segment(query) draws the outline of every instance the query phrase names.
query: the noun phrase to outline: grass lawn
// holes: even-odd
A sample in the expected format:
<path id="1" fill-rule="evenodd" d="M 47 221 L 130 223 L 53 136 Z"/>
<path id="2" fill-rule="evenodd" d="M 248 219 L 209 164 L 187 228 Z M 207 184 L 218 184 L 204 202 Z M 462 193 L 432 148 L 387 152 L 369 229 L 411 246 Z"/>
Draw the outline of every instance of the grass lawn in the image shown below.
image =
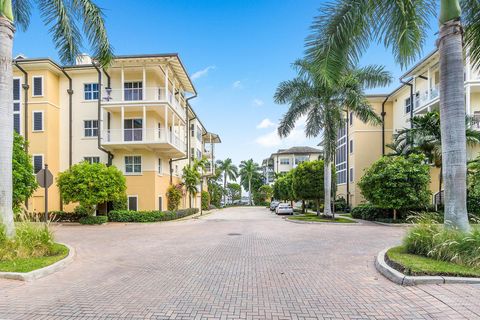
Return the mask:
<path id="1" fill-rule="evenodd" d="M 292 220 L 305 221 L 320 222 L 341 223 L 356 223 L 355 221 L 340 217 L 336 216 L 334 220 L 330 218 L 328 218 L 321 216 L 320 217 L 315 214 L 307 213 L 308 214 L 290 217 L 288 218 Z"/>
<path id="2" fill-rule="evenodd" d="M 340 213 L 338 214 L 342 217 L 347 217 L 352 218 L 351 214 L 349 213 Z"/>
<path id="3" fill-rule="evenodd" d="M 64 258 L 68 255 L 69 251 L 67 247 L 63 245 L 59 244 L 54 244 L 54 255 L 50 256 L 36 258 L 26 259 L 18 259 L 10 261 L 0 261 L 0 271 L 5 272 L 28 272 L 48 266 Z"/>
<path id="4" fill-rule="evenodd" d="M 399 247 L 395 247 L 387 251 L 387 256 L 389 261 L 389 265 L 402 272 L 406 275 L 420 276 L 425 275 L 450 276 L 480 277 L 480 269 L 472 268 L 449 262 L 436 260 L 421 256 L 406 253 L 404 247 L 400 246 Z"/>

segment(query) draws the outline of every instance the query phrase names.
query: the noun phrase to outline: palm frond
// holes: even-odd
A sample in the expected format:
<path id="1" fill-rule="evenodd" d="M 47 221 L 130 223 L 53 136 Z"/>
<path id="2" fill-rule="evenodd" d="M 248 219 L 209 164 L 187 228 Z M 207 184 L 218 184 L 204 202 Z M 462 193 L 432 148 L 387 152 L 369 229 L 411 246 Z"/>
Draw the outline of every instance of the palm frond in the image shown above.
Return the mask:
<path id="1" fill-rule="evenodd" d="M 32 8 L 32 1 L 30 0 L 12 0 L 12 7 L 15 25 L 21 29 L 22 31 L 26 31 L 30 23 L 30 20 Z"/>
<path id="2" fill-rule="evenodd" d="M 460 2 L 462 10 L 462 22 L 464 26 L 465 32 L 464 40 L 467 48 L 469 48 L 472 63 L 475 68 L 480 68 L 480 2 L 477 0 L 461 0 Z"/>
<path id="3" fill-rule="evenodd" d="M 377 125 L 381 124 L 382 120 L 380 116 L 374 111 L 365 95 L 355 90 L 347 90 L 346 95 L 345 102 L 345 106 L 348 110 L 353 112 L 357 118 L 359 118 L 362 122 Z"/>
<path id="4" fill-rule="evenodd" d="M 73 63 L 76 57 L 80 52 L 81 40 L 81 36 L 73 18 L 73 13 L 64 1 L 65 0 L 37 0 L 38 6 L 45 24 L 50 27 L 50 32 L 52 33 L 55 46 L 59 51 L 60 60 L 65 63 Z"/>
<path id="5" fill-rule="evenodd" d="M 108 38 L 102 9 L 90 0 L 73 0 L 73 8 L 81 15 L 83 22 L 83 29 L 90 44 L 93 50 L 93 55 L 98 62 L 103 66 L 108 66 L 111 62 L 114 56 L 112 47 Z"/>
<path id="6" fill-rule="evenodd" d="M 293 103 L 285 114 L 280 121 L 280 123 L 277 130 L 280 137 L 287 137 L 294 128 L 299 118 L 307 114 L 314 104 L 313 104 L 308 101 L 305 101 L 300 103 Z"/>
<path id="7" fill-rule="evenodd" d="M 384 87 L 388 85 L 392 82 L 392 75 L 389 71 L 385 70 L 385 66 L 370 65 L 365 67 L 359 68 L 353 71 L 354 76 L 359 83 L 363 89 L 369 89 L 379 87 Z"/>

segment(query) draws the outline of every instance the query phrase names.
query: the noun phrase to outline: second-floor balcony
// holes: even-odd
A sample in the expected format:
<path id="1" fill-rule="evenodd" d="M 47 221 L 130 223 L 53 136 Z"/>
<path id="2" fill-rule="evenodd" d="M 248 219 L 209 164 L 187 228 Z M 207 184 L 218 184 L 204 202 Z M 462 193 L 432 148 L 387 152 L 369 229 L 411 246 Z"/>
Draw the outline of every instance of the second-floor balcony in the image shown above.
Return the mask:
<path id="1" fill-rule="evenodd" d="M 107 148 L 114 149 L 136 149 L 145 148 L 156 151 L 169 153 L 172 158 L 184 156 L 186 153 L 186 143 L 178 134 L 168 131 L 163 128 L 127 128 L 123 129 L 106 129 L 102 131 L 101 137 L 102 145 Z"/>
<path id="2" fill-rule="evenodd" d="M 421 109 L 422 109 L 428 105 L 430 105 L 437 102 L 439 97 L 439 90 L 437 87 L 433 87 L 435 88 L 430 89 L 430 93 L 428 89 L 417 93 L 415 97 L 415 101 L 414 108 L 415 111 Z"/>

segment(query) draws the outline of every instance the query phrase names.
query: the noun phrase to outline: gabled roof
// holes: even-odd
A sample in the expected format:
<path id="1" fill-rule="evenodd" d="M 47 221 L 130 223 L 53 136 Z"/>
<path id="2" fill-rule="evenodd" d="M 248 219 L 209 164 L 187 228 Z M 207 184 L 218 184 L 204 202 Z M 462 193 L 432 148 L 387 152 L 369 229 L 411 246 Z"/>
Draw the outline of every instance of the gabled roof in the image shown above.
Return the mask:
<path id="1" fill-rule="evenodd" d="M 287 149 L 280 149 L 275 153 L 271 155 L 284 154 L 308 154 L 317 153 L 321 153 L 323 152 L 319 149 L 314 148 L 306 146 L 296 146 L 298 147 L 294 147 Z"/>

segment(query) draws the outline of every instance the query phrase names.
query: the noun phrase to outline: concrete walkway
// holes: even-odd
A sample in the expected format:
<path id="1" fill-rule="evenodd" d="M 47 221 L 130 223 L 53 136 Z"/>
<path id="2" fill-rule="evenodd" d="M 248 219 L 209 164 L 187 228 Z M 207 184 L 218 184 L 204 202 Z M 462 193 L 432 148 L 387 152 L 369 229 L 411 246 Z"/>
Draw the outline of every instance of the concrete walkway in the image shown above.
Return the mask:
<path id="1" fill-rule="evenodd" d="M 195 219 L 173 222 L 149 224 L 109 224 L 102 226 L 63 225 L 54 227 L 59 241 L 68 243 L 77 249 L 77 259 L 64 270 L 31 283 L 0 279 L 0 319 L 480 319 L 480 287 L 473 285 L 428 285 L 413 287 L 401 287 L 390 282 L 377 273 L 373 264 L 375 254 L 385 247 L 399 243 L 406 229 L 385 227 L 380 225 L 302 224 L 289 223 L 264 208 L 229 208 Z"/>

